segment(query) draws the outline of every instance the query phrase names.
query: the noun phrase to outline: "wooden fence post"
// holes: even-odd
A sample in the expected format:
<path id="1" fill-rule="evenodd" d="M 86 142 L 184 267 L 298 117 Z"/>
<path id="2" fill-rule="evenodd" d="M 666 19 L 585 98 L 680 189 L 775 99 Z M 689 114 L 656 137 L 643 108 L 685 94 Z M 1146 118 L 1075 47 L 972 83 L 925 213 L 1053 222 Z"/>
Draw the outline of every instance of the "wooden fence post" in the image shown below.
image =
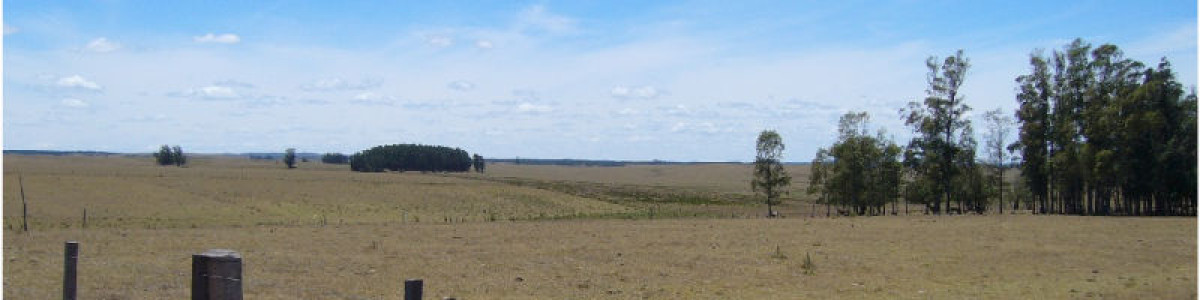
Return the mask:
<path id="1" fill-rule="evenodd" d="M 75 300 L 77 295 L 76 282 L 77 284 L 77 273 L 78 243 L 77 241 L 67 241 L 65 244 L 64 269 L 63 286 L 63 300 Z"/>
<path id="2" fill-rule="evenodd" d="M 423 281 L 420 279 L 409 279 L 405 281 L 405 285 L 404 300 L 420 300 L 423 295 Z"/>
<path id="3" fill-rule="evenodd" d="M 22 202 L 22 228 L 24 232 L 28 233 L 28 212 L 23 185 L 23 177 L 20 175 L 18 175 L 20 191 L 20 194 Z"/>
<path id="4" fill-rule="evenodd" d="M 226 249 L 211 249 L 199 254 L 193 255 L 192 280 L 192 300 L 242 300 L 242 258 L 238 252 Z"/>

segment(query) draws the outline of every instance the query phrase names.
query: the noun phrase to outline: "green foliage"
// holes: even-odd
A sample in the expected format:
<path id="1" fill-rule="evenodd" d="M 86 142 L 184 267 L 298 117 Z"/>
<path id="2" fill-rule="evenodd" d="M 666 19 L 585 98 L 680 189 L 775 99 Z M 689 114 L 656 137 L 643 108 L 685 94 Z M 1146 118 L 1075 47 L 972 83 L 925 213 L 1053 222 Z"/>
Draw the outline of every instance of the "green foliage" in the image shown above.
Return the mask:
<path id="1" fill-rule="evenodd" d="M 177 145 L 173 147 L 163 144 L 157 153 L 154 153 L 156 163 L 163 166 L 174 165 L 181 167 L 186 163 L 187 159 L 180 146 Z"/>
<path id="2" fill-rule="evenodd" d="M 472 165 L 472 160 L 466 151 L 456 148 L 451 148 L 443 146 L 437 146 L 406 144 L 378 146 L 356 153 L 350 157 L 351 170 L 362 172 L 382 172 L 386 170 L 399 171 L 429 171 L 440 172 L 444 171 L 457 172 L 464 172 L 469 171 Z"/>
<path id="3" fill-rule="evenodd" d="M 481 155 L 477 154 L 475 154 L 472 159 L 472 166 L 476 173 L 483 173 L 485 172 L 486 164 L 484 159 Z"/>
<path id="4" fill-rule="evenodd" d="M 752 190 L 761 193 L 766 197 L 765 202 L 768 206 L 768 217 L 776 217 L 773 206 L 780 204 L 780 196 L 785 192 L 785 187 L 790 184 L 791 178 L 783 167 L 781 161 L 782 153 L 785 148 L 780 135 L 772 130 L 765 130 L 760 133 L 756 143 L 756 157 L 754 167 L 754 177 L 751 182 Z"/>
<path id="5" fill-rule="evenodd" d="M 942 213 L 942 201 L 948 211 L 951 200 L 958 200 L 961 208 L 963 199 L 954 199 L 954 180 L 974 163 L 976 146 L 970 120 L 965 117 L 970 108 L 964 102 L 959 90 L 964 81 L 966 73 L 970 66 L 969 60 L 963 55 L 963 50 L 958 50 L 955 55 L 947 57 L 940 63 L 936 57 L 930 57 L 926 62 L 928 70 L 927 79 L 929 87 L 926 91 L 927 95 L 923 103 L 910 102 L 907 108 L 901 111 L 907 125 L 911 127 L 916 135 L 910 142 L 905 151 L 905 165 L 913 172 L 914 180 L 919 188 L 907 190 L 906 196 L 918 203 L 926 203 L 934 213 Z"/>
<path id="6" fill-rule="evenodd" d="M 345 164 L 349 163 L 349 157 L 343 154 L 339 153 L 327 153 L 322 155 L 321 162 L 328 164 Z"/>
<path id="7" fill-rule="evenodd" d="M 1096 47 L 1077 39 L 1054 53 L 1050 60 L 1037 53 L 1031 55 L 1031 73 L 1017 77 L 1021 92 L 1017 96 L 1019 107 L 1017 117 L 1021 124 L 1019 142 L 1009 147 L 1022 153 L 1021 171 L 1025 186 L 1033 197 L 1038 212 L 1095 215 L 1121 214 L 1130 215 L 1152 214 L 1159 215 L 1195 214 L 1196 185 L 1195 168 L 1196 123 L 1195 92 L 1185 95 L 1168 62 L 1162 60 L 1155 69 L 1125 57 L 1116 45 L 1106 44 Z"/>
<path id="8" fill-rule="evenodd" d="M 839 139 L 828 149 L 820 149 L 813 163 L 808 193 L 822 195 L 818 198 L 828 204 L 834 204 L 849 208 L 856 215 L 882 214 L 886 204 L 894 202 L 899 195 L 900 182 L 903 168 L 899 161 L 901 150 L 898 146 L 884 137 L 882 131 L 873 136 L 868 133 L 869 115 L 865 112 L 849 112 L 842 116 L 839 122 Z"/>
<path id="9" fill-rule="evenodd" d="M 295 168 L 296 158 L 295 149 L 293 148 L 289 148 L 285 150 L 285 154 L 283 158 L 283 162 L 287 165 L 287 168 L 292 169 L 290 168 Z"/>

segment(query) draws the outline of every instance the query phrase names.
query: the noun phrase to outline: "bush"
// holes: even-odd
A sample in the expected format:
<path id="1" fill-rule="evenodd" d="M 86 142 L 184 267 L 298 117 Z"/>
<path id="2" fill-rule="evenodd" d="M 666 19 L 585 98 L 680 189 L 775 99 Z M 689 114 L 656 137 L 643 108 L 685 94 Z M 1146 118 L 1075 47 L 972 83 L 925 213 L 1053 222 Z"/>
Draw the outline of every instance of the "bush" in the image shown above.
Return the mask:
<path id="1" fill-rule="evenodd" d="M 322 156 L 321 161 L 327 164 L 345 164 L 349 163 L 349 157 L 343 154 L 339 153 L 327 153 Z"/>

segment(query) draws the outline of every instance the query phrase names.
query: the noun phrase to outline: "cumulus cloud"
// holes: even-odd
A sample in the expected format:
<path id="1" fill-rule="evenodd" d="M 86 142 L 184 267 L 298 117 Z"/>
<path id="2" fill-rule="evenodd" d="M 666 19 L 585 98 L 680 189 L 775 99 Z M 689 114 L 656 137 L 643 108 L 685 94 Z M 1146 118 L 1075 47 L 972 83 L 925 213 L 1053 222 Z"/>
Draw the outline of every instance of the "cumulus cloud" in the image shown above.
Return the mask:
<path id="1" fill-rule="evenodd" d="M 665 92 L 652 86 L 638 86 L 634 87 L 622 86 L 615 86 L 610 91 L 610 95 L 615 98 L 624 100 L 635 99 L 641 99 L 645 100 L 654 99 L 665 94 Z"/>
<path id="2" fill-rule="evenodd" d="M 73 98 L 65 98 L 61 100 L 61 105 L 72 108 L 85 108 L 90 107 L 88 103 L 82 100 Z"/>
<path id="3" fill-rule="evenodd" d="M 517 106 L 517 112 L 526 113 L 544 113 L 553 111 L 553 108 L 547 105 L 540 105 L 527 102 L 523 102 Z"/>
<path id="4" fill-rule="evenodd" d="M 490 41 L 486 40 L 477 40 L 475 43 L 475 47 L 481 49 L 490 49 L 494 48 L 494 44 Z"/>
<path id="5" fill-rule="evenodd" d="M 475 84 L 471 82 L 463 80 L 455 80 L 457 81 L 450 82 L 447 86 L 448 88 L 459 91 L 468 91 L 474 89 Z"/>
<path id="6" fill-rule="evenodd" d="M 86 50 L 99 53 L 110 52 L 120 49 L 121 45 L 118 43 L 110 41 L 106 37 L 101 37 L 93 40 L 86 45 Z"/>
<path id="7" fill-rule="evenodd" d="M 319 79 L 315 81 L 301 86 L 301 89 L 308 91 L 334 91 L 357 90 L 365 90 L 378 87 L 382 84 L 382 80 L 374 79 L 364 79 L 358 82 L 351 82 L 338 77 L 334 77 L 328 78 Z"/>
<path id="8" fill-rule="evenodd" d="M 240 38 L 238 35 L 229 33 L 219 34 L 208 33 L 202 36 L 197 36 L 193 37 L 194 42 L 201 43 L 211 43 L 232 44 L 240 42 Z"/>
<path id="9" fill-rule="evenodd" d="M 3 27 L 3 35 L 7 35 L 14 34 L 20 31 L 18 27 L 7 25 L 9 24 L 4 24 Z"/>
<path id="10" fill-rule="evenodd" d="M 63 88 L 76 89 L 80 89 L 97 91 L 102 90 L 102 86 L 79 75 L 74 75 L 60 78 L 56 81 L 56 86 Z"/>

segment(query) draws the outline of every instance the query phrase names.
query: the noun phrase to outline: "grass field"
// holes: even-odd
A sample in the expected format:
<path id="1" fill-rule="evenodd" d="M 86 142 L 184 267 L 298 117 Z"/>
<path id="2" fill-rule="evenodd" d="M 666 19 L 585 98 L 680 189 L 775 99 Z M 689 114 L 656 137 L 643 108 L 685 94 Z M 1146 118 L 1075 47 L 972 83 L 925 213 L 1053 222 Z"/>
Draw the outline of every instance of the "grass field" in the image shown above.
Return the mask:
<path id="1" fill-rule="evenodd" d="M 190 286 L 190 255 L 211 248 L 231 248 L 244 254 L 246 299 L 399 299 L 404 278 L 425 278 L 427 298 L 629 299 L 633 298 L 714 299 L 764 298 L 1059 299 L 1067 298 L 1176 299 L 1197 297 L 1196 218 L 1121 218 L 1019 215 L 810 218 L 800 212 L 785 219 L 748 218 L 737 211 L 758 212 L 762 206 L 735 196 L 747 193 L 739 178 L 746 166 L 722 165 L 601 168 L 491 165 L 488 174 L 350 173 L 344 167 L 307 163 L 292 171 L 272 162 L 196 157 L 189 168 L 156 167 L 146 158 L 40 157 L 7 155 L 4 161 L 4 297 L 12 299 L 43 299 L 60 297 L 63 241 L 81 242 L 79 293 L 83 299 L 186 299 Z M 21 233 L 18 173 L 23 178 L 30 209 L 31 233 Z M 815 265 L 810 276 L 802 266 L 807 254 Z M 648 219 L 648 209 L 661 209 L 656 216 L 688 218 Z M 88 208 L 88 228 L 81 228 L 82 209 Z M 791 210 L 809 206 L 804 201 L 792 201 Z"/>

